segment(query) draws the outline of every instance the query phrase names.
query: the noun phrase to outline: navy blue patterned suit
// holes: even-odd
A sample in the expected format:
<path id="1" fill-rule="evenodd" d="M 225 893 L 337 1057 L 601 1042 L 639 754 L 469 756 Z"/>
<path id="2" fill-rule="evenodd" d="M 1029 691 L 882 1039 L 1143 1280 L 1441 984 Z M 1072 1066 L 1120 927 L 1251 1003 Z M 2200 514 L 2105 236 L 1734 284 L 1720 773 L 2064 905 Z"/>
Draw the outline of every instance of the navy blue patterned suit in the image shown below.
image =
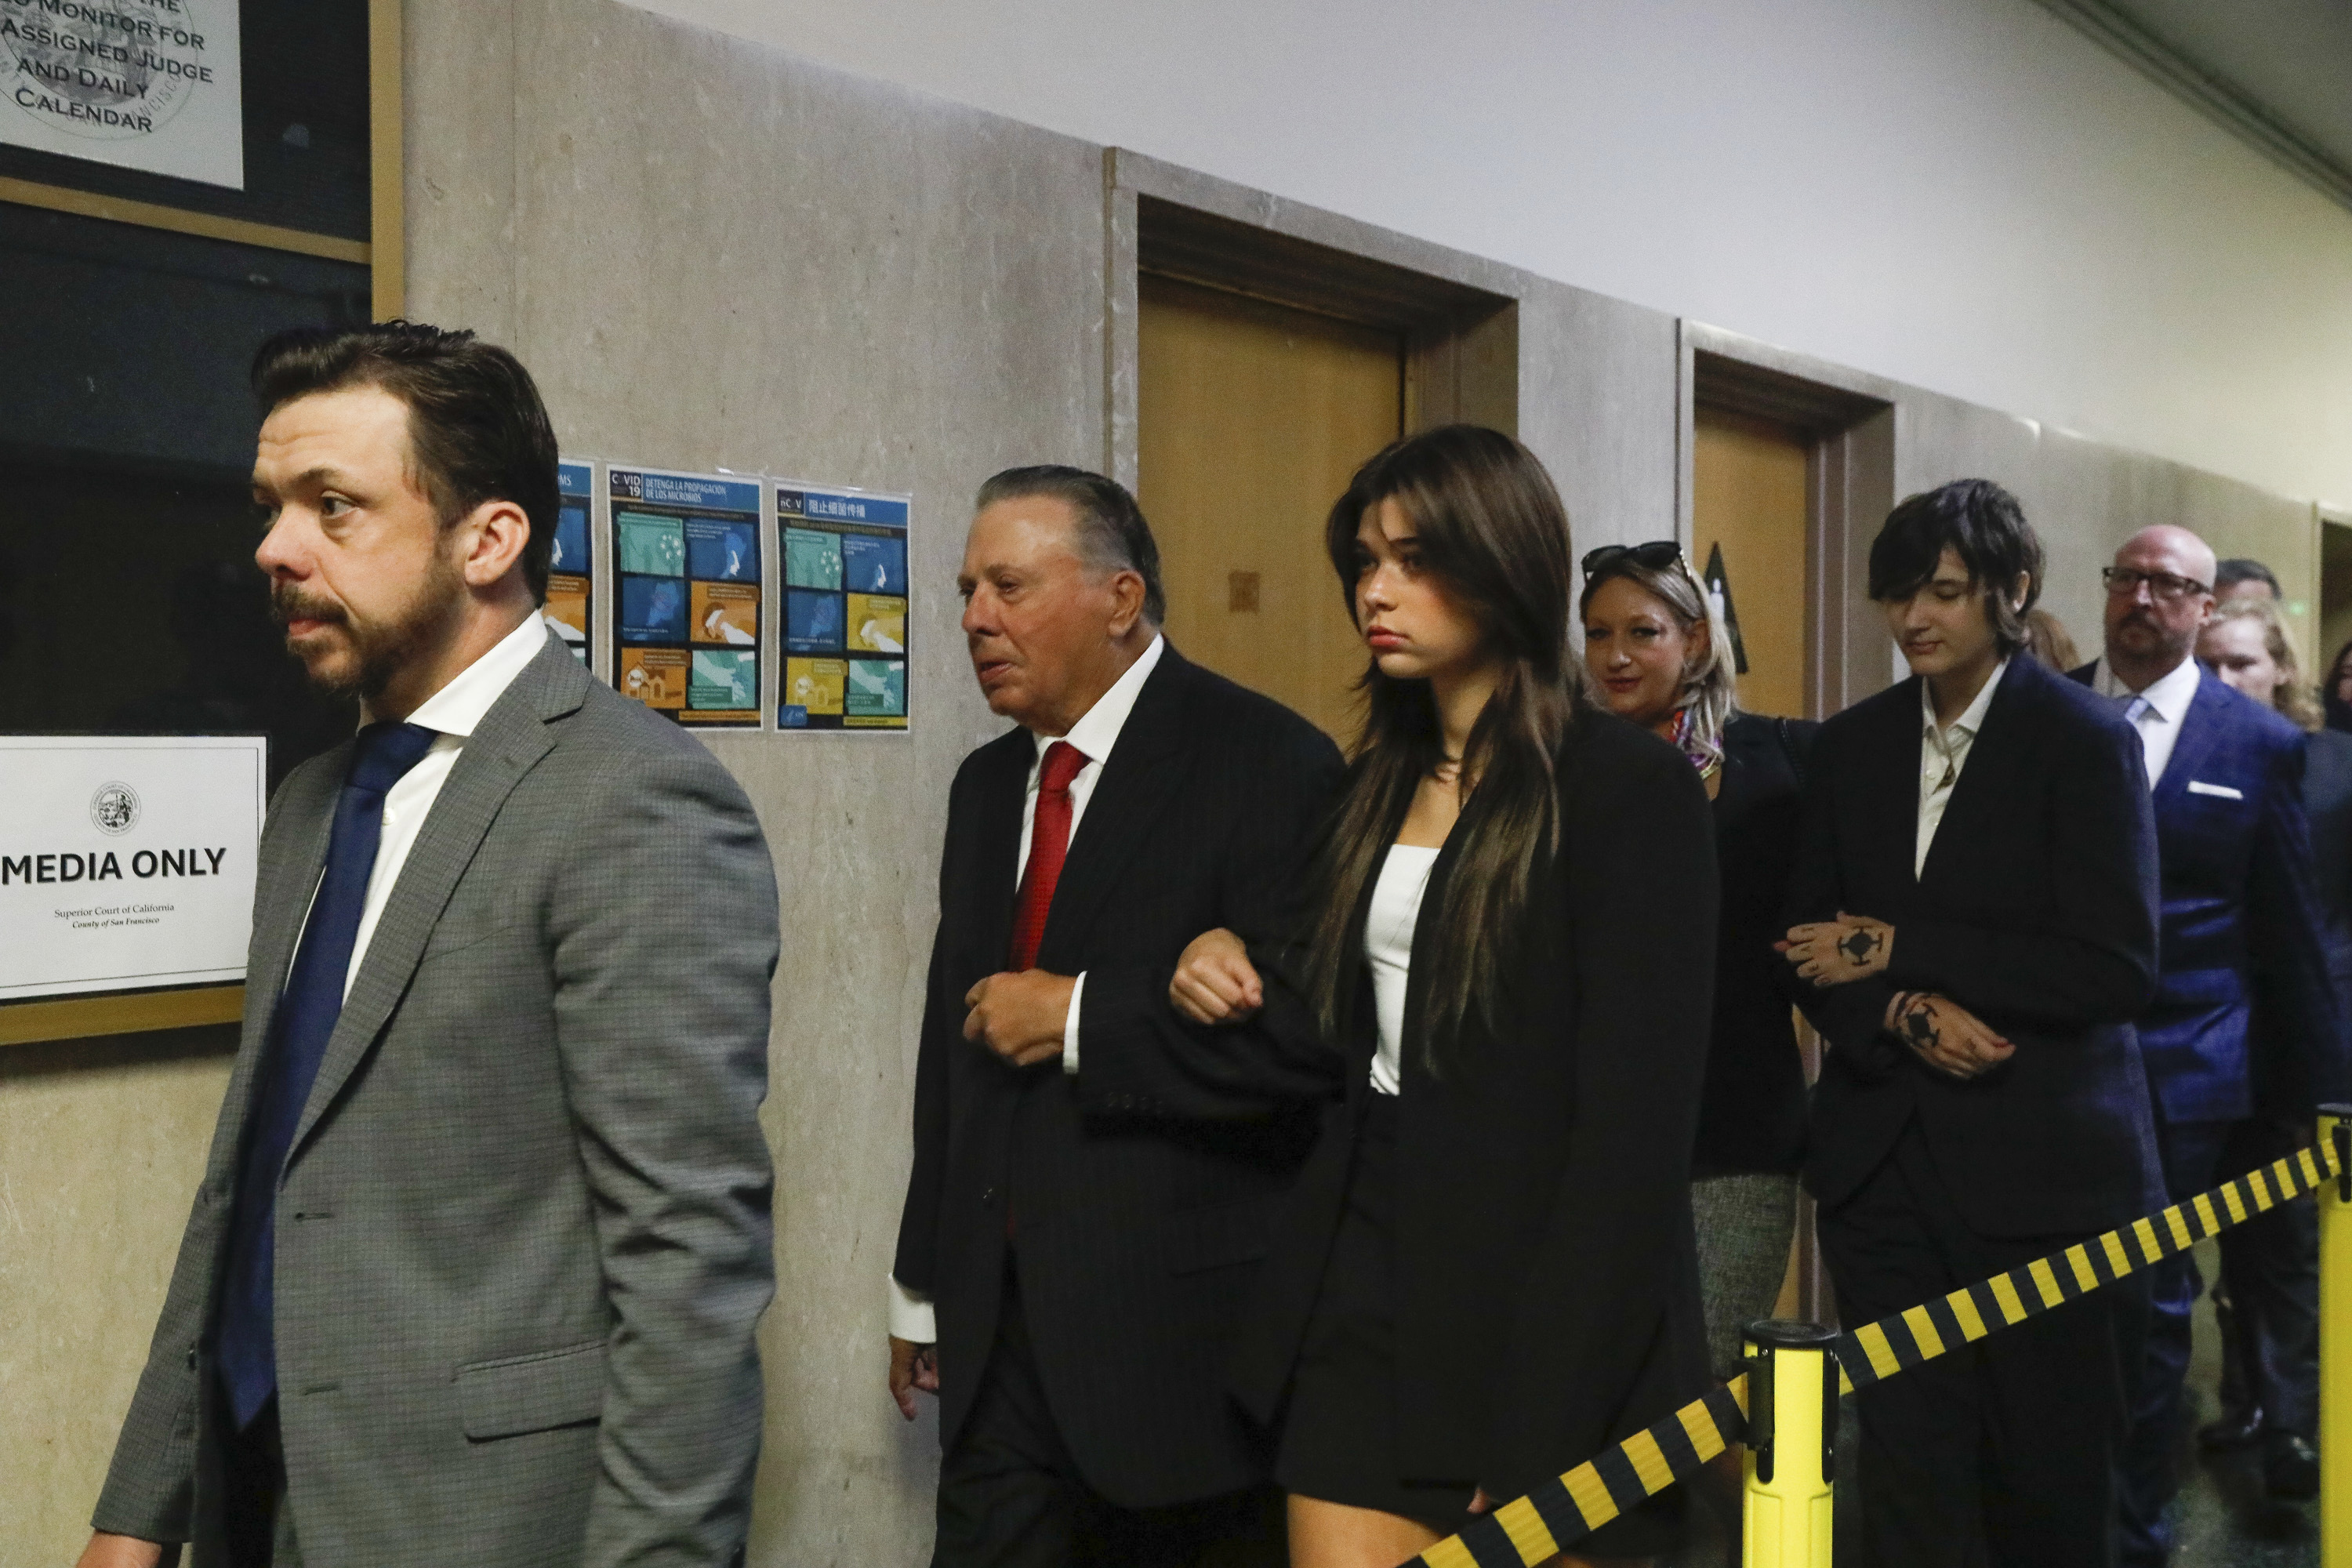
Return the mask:
<path id="1" fill-rule="evenodd" d="M 2263 1110 L 2305 1117 L 2343 1075 L 2342 1040 L 2324 951 L 2309 835 L 2302 795 L 2305 736 L 2284 719 L 2203 670 L 2169 760 L 2153 792 L 2160 869 L 2161 915 L 2158 994 L 2138 1022 L 2142 1056 L 2155 1104 L 2166 1183 L 2174 1200 L 2195 1194 L 2238 1172 L 2220 1169 L 2231 1130 Z M 2161 1515 L 2176 1486 L 2172 1469 L 2189 1346 L 2189 1312 L 2201 1284 L 2193 1262 L 2184 1256 L 2154 1269 L 2147 1358 L 2122 1475 L 2125 1563 L 2161 1563 L 2171 1542 Z M 2074 673 L 2087 685 L 2095 666 Z"/>

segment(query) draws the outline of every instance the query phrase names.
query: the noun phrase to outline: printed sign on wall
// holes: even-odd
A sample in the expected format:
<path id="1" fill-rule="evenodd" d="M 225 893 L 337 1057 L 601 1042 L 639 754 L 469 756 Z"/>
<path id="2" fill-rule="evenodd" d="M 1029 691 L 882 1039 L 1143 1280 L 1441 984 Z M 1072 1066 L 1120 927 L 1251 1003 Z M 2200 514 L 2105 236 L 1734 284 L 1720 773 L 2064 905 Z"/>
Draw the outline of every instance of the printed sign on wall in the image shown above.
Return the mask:
<path id="1" fill-rule="evenodd" d="M 0 774 L 8 780 L 8 808 L 0 821 L 0 1001 L 242 981 L 256 886 L 256 858 L 266 798 L 266 737 L 0 736 Z"/>
<path id="2" fill-rule="evenodd" d="M 761 647 L 765 633 L 760 549 L 760 484 L 730 477 L 611 467 L 607 483 L 619 590 L 614 621 L 614 682 L 620 691 L 690 727 L 757 728 L 761 721 Z"/>
<path id="3" fill-rule="evenodd" d="M 785 659 L 778 699 L 778 725 L 786 730 L 842 729 L 903 731 L 908 729 L 908 552 L 910 496 L 824 488 L 783 479 L 776 489 L 777 525 L 784 565 Z"/>
<path id="4" fill-rule="evenodd" d="M 238 0 L 0 0 L 0 142 L 236 189 L 244 187 Z"/>
<path id="5" fill-rule="evenodd" d="M 589 662 L 593 623 L 594 562 L 591 526 L 593 492 L 593 465 L 588 461 L 566 460 L 559 462 L 559 512 L 551 557 L 543 618 L 584 665 Z"/>

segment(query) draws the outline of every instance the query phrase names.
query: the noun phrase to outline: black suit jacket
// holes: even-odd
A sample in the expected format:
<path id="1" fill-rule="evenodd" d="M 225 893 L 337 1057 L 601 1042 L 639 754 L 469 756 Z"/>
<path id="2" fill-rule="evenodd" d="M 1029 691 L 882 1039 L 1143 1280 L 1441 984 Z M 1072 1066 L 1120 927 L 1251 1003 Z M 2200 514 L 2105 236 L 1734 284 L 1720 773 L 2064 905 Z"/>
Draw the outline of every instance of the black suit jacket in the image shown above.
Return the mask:
<path id="1" fill-rule="evenodd" d="M 1787 930 L 1781 920 L 1798 847 L 1804 792 L 1801 771 L 1819 725 L 1803 721 L 1738 714 L 1725 727 L 1723 760 L 1713 813 L 1721 894 L 1711 1040 L 1694 1157 L 1695 1176 L 1796 1172 L 1801 1163 L 1806 1116 L 1806 1087 L 1789 1002 L 1780 976 L 1786 966 L 1771 946 Z"/>
<path id="2" fill-rule="evenodd" d="M 1073 1458 L 1095 1489 L 1124 1507 L 1155 1506 L 1227 1492 L 1265 1479 L 1265 1456 L 1223 1390 L 1232 1335 L 1267 1246 L 1270 1214 L 1309 1146 L 1316 1104 L 1337 1092 L 1336 1058 L 1310 1032 L 1282 1034 L 1272 1018 L 1219 1030 L 1185 1024 L 1167 1001 L 1174 963 L 1190 939 L 1221 925 L 1250 938 L 1290 928 L 1306 848 L 1343 771 L 1335 746 L 1303 718 L 1185 660 L 1170 647 L 1145 683 L 1077 826 L 1042 938 L 1037 967 L 1067 976 L 1084 973 L 1078 1075 L 1055 1063 L 1016 1070 L 961 1036 L 968 989 L 1007 965 L 1032 733 L 1017 729 L 968 756 L 952 786 L 915 1095 L 914 1159 L 896 1252 L 895 1278 L 937 1303 L 943 1446 L 956 1441 L 995 1338 L 1004 1272 L 1016 1251 L 1020 1292 L 1051 1407 Z"/>
<path id="3" fill-rule="evenodd" d="M 1921 876 L 1914 873 L 1922 745 L 1921 679 L 1913 678 L 1825 722 L 1813 747 L 1804 831 L 1786 923 L 1829 920 L 1841 910 L 1886 921 L 1896 929 L 1889 968 L 1878 977 L 1821 991 L 1791 977 L 1791 992 L 1831 1045 L 1813 1102 L 1806 1182 L 1822 1205 L 1834 1208 L 1867 1177 L 1913 1116 L 1969 1226 L 1985 1236 L 2024 1237 L 2094 1232 L 2134 1217 L 2160 1196 L 2148 1095 L 2132 1023 L 2155 991 L 2157 922 L 2157 851 L 2140 739 L 2112 705 L 2022 654 L 2010 660 L 1948 802 Z M 2017 1046 L 2012 1058 L 1967 1083 L 1937 1073 L 1881 1029 L 1884 1008 L 1898 989 L 1946 994 Z"/>
<path id="4" fill-rule="evenodd" d="M 1652 734 L 1598 710 L 1580 715 L 1558 761 L 1561 851 L 1538 879 L 1520 944 L 1505 970 L 1499 1027 L 1471 1020 L 1436 1073 L 1420 1047 L 1431 944 L 1461 845 L 1458 832 L 1438 856 L 1423 896 L 1408 986 L 1396 1171 L 1395 1426 L 1366 1437 L 1371 1452 L 1393 1452 L 1407 1479 L 1480 1484 L 1499 1500 L 1517 1496 L 1664 1415 L 1707 1386 L 1688 1193 L 1689 1153 L 1706 1048 L 1715 930 L 1716 866 L 1706 795 L 1687 759 Z M 1374 878 L 1358 899 L 1349 951 L 1357 963 L 1345 1046 L 1347 1103 L 1326 1111 L 1324 1133 L 1290 1203 L 1236 1366 L 1236 1390 L 1261 1422 L 1273 1420 L 1286 1391 L 1346 1200 L 1352 1148 L 1378 1037 L 1370 984 L 1360 954 Z M 1303 1008 L 1296 961 L 1265 954 L 1269 1014 Z"/>
<path id="5" fill-rule="evenodd" d="M 2352 735 L 2325 729 L 2307 737 L 2303 790 L 2329 968 L 2338 1000 L 2339 1015 L 2352 1015 L 2345 1001 L 2352 983 Z"/>

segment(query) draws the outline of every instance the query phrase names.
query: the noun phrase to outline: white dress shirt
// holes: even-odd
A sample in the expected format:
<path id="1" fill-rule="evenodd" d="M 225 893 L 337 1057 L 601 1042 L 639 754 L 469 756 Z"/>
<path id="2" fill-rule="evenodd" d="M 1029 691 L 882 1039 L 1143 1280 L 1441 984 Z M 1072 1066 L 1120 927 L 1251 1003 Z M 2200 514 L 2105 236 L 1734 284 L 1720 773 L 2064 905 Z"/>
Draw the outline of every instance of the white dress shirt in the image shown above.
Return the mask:
<path id="1" fill-rule="evenodd" d="M 2143 743 L 2147 781 L 2152 791 L 2162 775 L 2177 744 L 2185 717 L 2200 684 L 2200 667 L 2194 658 L 2186 658 L 2173 669 L 2137 692 L 2124 683 L 2103 656 L 2094 676 L 2094 689 L 2120 703 L 2136 695 L 2146 701 L 2133 720 Z"/>
<path id="2" fill-rule="evenodd" d="M 1074 844 L 1087 805 L 1145 682 L 1163 654 L 1164 639 L 1156 634 L 1149 647 L 1066 734 L 1055 736 L 1033 731 L 1034 752 L 1027 778 L 1022 827 L 1014 869 L 1016 889 L 1029 861 L 1045 753 L 1055 741 L 1066 741 L 1088 759 L 1070 783 L 1070 842 Z M 888 1331 L 892 1337 L 925 1344 L 937 1342 L 935 1312 L 930 1300 L 904 1289 L 892 1276 L 889 1282 Z M 1078 1070 L 1080 1011 L 1086 975 L 1082 971 L 1075 980 L 1063 1034 L 1062 1070 L 1074 1076 Z"/>
<path id="3" fill-rule="evenodd" d="M 406 859 L 467 738 L 494 704 L 544 646 L 547 634 L 542 617 L 532 615 L 408 715 L 407 722 L 438 732 L 427 752 L 385 795 L 380 838 L 343 989 L 346 998 L 362 964 L 376 926 Z"/>
<path id="4" fill-rule="evenodd" d="M 2004 658 L 1967 708 L 1948 727 L 1938 723 L 1932 684 L 1924 679 L 1921 683 L 1923 724 L 1917 825 L 1915 851 L 1915 879 L 1922 874 L 1935 837 L 1976 737 L 2010 660 Z"/>
<path id="5" fill-rule="evenodd" d="M 1402 1032 L 1409 988 L 1411 958 L 1420 912 L 1439 848 L 1395 843 L 1389 848 L 1377 880 L 1367 920 L 1364 947 L 1375 993 L 1377 1046 L 1370 1069 L 1370 1084 L 1375 1092 L 1393 1096 L 1401 1092 Z"/>

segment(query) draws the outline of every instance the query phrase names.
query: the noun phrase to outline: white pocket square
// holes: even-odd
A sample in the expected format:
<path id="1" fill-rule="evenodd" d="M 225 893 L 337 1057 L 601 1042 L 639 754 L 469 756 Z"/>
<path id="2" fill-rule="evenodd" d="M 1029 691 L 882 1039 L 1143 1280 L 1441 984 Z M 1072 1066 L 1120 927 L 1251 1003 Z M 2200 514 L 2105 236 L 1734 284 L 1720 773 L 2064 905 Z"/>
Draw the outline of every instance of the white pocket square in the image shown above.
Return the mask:
<path id="1" fill-rule="evenodd" d="M 2243 793 L 2237 788 L 2192 780 L 2187 785 L 2188 793 L 2242 802 L 2244 798 Z"/>

